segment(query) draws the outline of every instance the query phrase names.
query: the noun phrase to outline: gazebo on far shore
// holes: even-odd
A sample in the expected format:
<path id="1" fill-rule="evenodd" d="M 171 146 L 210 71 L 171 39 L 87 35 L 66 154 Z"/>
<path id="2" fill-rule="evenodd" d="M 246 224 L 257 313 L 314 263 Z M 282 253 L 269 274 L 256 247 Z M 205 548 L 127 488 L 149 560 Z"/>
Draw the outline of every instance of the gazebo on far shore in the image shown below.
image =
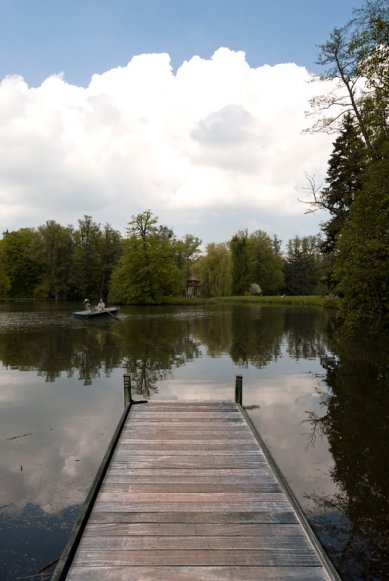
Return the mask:
<path id="1" fill-rule="evenodd" d="M 193 276 L 192 276 L 186 280 L 186 296 L 189 297 L 200 297 L 201 295 L 201 281 L 197 278 Z"/>

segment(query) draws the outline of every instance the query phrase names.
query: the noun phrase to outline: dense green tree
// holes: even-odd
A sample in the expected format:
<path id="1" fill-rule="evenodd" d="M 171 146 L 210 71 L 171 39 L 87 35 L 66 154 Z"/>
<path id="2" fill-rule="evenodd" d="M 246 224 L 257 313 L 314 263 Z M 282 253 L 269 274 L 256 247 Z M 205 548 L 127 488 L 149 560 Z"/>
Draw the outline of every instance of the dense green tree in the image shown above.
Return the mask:
<path id="1" fill-rule="evenodd" d="M 323 251 L 327 253 L 333 252 L 339 235 L 349 218 L 351 205 L 361 189 L 361 177 L 366 161 L 366 149 L 353 123 L 351 116 L 347 115 L 344 119 L 343 126 L 340 134 L 334 143 L 333 150 L 328 165 L 326 181 L 327 186 L 321 191 L 316 203 L 330 213 L 330 219 L 321 225 L 325 237 L 322 247 Z"/>
<path id="2" fill-rule="evenodd" d="M 264 295 L 274 294 L 282 288 L 284 283 L 284 278 L 282 270 L 282 259 L 275 250 L 274 241 L 263 230 L 258 230 L 250 235 L 250 249 L 251 283 L 258 283 Z"/>
<path id="3" fill-rule="evenodd" d="M 0 240 L 0 296 L 3 296 L 7 294 L 11 288 L 11 282 L 6 270 L 5 260 L 4 245 L 2 240 Z"/>
<path id="4" fill-rule="evenodd" d="M 111 277 L 110 297 L 114 300 L 129 303 L 157 303 L 165 296 L 182 292 L 182 279 L 176 261 L 176 252 L 174 235 L 165 228 L 157 228 L 157 218 L 148 210 L 133 217 L 129 224 L 128 236 L 124 243 L 124 251 Z"/>
<path id="5" fill-rule="evenodd" d="M 100 241 L 100 256 L 101 260 L 100 267 L 100 289 L 99 294 L 102 298 L 108 296 L 110 278 L 115 267 L 123 251 L 122 242 L 122 238 L 119 232 L 115 230 L 107 223 L 103 229 Z"/>
<path id="6" fill-rule="evenodd" d="M 42 274 L 42 267 L 36 255 L 35 250 L 38 237 L 37 231 L 32 228 L 21 228 L 19 230 L 5 233 L 3 237 L 1 248 L 3 277 L 8 289 L 8 294 L 13 297 L 33 297 L 36 285 L 39 284 Z"/>
<path id="7" fill-rule="evenodd" d="M 319 249 L 320 245 L 320 238 L 316 236 L 308 236 L 301 238 L 296 236 L 288 241 L 284 268 L 285 278 L 285 290 L 287 294 L 296 295 L 310 295 L 317 292 L 320 270 L 321 257 Z"/>
<path id="8" fill-rule="evenodd" d="M 52 220 L 50 220 L 38 228 L 38 237 L 35 246 L 36 255 L 42 266 L 42 276 L 40 284 L 36 286 L 34 295 L 44 298 L 53 298 L 57 299 L 66 297 L 69 289 L 69 276 L 72 259 L 73 250 L 72 227 L 64 227 Z"/>
<path id="9" fill-rule="evenodd" d="M 331 33 L 329 41 L 322 46 L 319 62 L 328 67 L 322 78 L 334 80 L 338 79 L 345 92 L 336 91 L 312 103 L 315 112 L 334 111 L 329 117 L 321 116 L 319 128 L 337 129 L 339 120 L 343 120 L 342 131 L 331 161 L 328 186 L 314 203 L 329 204 L 332 214 L 331 220 L 324 225 L 329 250 L 334 250 L 334 278 L 337 292 L 343 295 L 342 311 L 348 325 L 358 325 L 364 322 L 376 330 L 388 325 L 388 289 L 389 255 L 388 249 L 389 195 L 388 191 L 389 137 L 389 7 L 387 0 L 366 0 L 363 6 L 354 12 L 354 17 L 341 29 L 336 29 Z"/>
<path id="10" fill-rule="evenodd" d="M 102 248 L 102 242 L 103 238 L 100 225 L 94 222 L 90 216 L 85 215 L 83 219 L 78 221 L 79 225 L 73 236 L 74 246 L 73 256 L 71 268 L 70 280 L 74 295 L 78 298 L 83 298 L 88 297 L 92 299 L 96 299 L 100 293 L 102 277 L 104 272 L 104 256 Z"/>
<path id="11" fill-rule="evenodd" d="M 249 292 L 250 286 L 254 283 L 258 285 L 261 289 L 263 294 L 274 294 L 282 288 L 284 282 L 282 268 L 282 261 L 274 242 L 265 232 L 258 230 L 249 235 L 247 230 L 240 231 L 231 239 L 230 244 L 232 263 L 232 292 L 236 295 L 243 295 Z"/>
<path id="12" fill-rule="evenodd" d="M 232 265 L 231 263 L 232 281 L 232 295 L 243 295 L 248 292 L 251 282 L 257 282 L 251 279 L 250 264 L 249 257 L 250 253 L 249 248 L 249 235 L 247 230 L 242 230 L 233 236 L 229 243 L 231 253 Z"/>
<path id="13" fill-rule="evenodd" d="M 199 256 L 201 243 L 200 239 L 190 234 L 186 234 L 182 240 L 175 240 L 175 260 L 182 277 L 182 286 L 185 287 L 185 281 L 189 278 L 192 273 L 192 266 Z"/>
<path id="14" fill-rule="evenodd" d="M 227 296 L 231 295 L 231 254 L 227 244 L 223 243 L 218 244 L 211 243 L 207 245 L 205 254 L 199 258 L 193 266 L 193 274 L 200 279 L 202 285 L 201 289 L 201 293 L 204 297 Z"/>
<path id="15" fill-rule="evenodd" d="M 338 280 L 338 290 L 344 297 L 342 304 L 342 312 L 348 322 L 354 326 L 366 322 L 375 331 L 389 326 L 389 165 L 389 142 L 386 142 L 386 149 L 382 149 L 382 159 L 370 164 L 364 174 L 362 191 L 353 204 L 351 210 L 351 218 L 343 229 L 342 234 L 337 246 L 337 256 L 335 266 L 335 274 Z"/>

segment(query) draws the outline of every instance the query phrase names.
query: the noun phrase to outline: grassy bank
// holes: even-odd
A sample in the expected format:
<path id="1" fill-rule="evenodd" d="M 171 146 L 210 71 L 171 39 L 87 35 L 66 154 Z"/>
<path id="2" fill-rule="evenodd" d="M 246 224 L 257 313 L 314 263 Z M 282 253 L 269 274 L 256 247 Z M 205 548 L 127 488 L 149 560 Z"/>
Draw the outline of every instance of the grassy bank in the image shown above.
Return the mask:
<path id="1" fill-rule="evenodd" d="M 312 295 L 310 296 L 249 296 L 227 297 L 222 297 L 216 298 L 217 302 L 251 303 L 279 305 L 284 306 L 315 306 L 329 308 L 338 308 L 340 299 L 338 297 L 326 296 Z"/>
<path id="2" fill-rule="evenodd" d="M 167 297 L 164 299 L 162 304 L 179 305 L 191 305 L 223 303 L 243 304 L 248 303 L 285 306 L 314 306 L 326 308 L 338 308 L 340 299 L 338 297 L 313 295 L 309 296 L 238 296 L 206 298 Z"/>

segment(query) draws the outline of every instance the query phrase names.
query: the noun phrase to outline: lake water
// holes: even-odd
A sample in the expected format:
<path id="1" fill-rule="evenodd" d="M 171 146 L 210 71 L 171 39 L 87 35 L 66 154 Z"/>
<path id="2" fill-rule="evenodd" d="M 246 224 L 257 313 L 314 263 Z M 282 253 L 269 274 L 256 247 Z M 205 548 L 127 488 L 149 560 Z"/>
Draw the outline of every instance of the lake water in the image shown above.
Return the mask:
<path id="1" fill-rule="evenodd" d="M 131 373 L 134 392 L 149 398 L 189 400 L 234 399 L 235 374 L 243 375 L 243 403 L 299 501 L 317 535 L 344 580 L 381 580 L 389 578 L 389 363 L 388 343 L 366 339 L 362 329 L 359 341 L 344 341 L 336 329 L 331 311 L 250 305 L 136 308 L 122 307 L 119 320 L 78 321 L 70 314 L 81 305 L 55 304 L 0 303 L 0 580 L 5 581 L 27 578 L 50 579 L 54 562 L 62 552 L 123 409 L 123 373 Z"/>

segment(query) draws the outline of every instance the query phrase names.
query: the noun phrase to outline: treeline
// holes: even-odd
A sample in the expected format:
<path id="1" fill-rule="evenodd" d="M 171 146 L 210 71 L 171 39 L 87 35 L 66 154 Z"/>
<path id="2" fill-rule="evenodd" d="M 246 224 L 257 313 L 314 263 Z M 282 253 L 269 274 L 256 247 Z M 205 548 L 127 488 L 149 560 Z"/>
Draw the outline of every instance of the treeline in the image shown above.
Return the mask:
<path id="1" fill-rule="evenodd" d="M 320 192 L 316 189 L 314 178 L 310 179 L 313 197 L 311 204 L 311 210 L 323 208 L 329 212 L 331 218 L 321 226 L 325 239 L 322 248 L 330 260 L 330 284 L 335 293 L 343 297 L 341 313 L 348 326 L 357 328 L 364 324 L 376 331 L 389 327 L 389 4 L 387 0 L 367 0 L 361 8 L 354 10 L 352 19 L 344 26 L 333 30 L 327 42 L 321 46 L 319 61 L 326 69 L 319 81 L 332 81 L 338 84 L 337 89 L 311 101 L 311 112 L 318 118 L 312 130 L 323 130 L 337 133 L 328 167 L 326 185 Z"/>
<path id="2" fill-rule="evenodd" d="M 112 271 L 122 251 L 122 242 L 120 233 L 111 228 L 108 224 L 103 227 L 93 222 L 90 216 L 85 216 L 79 223 L 76 229 L 71 226 L 62 226 L 54 221 L 49 221 L 37 228 L 22 228 L 16 231 L 4 232 L 0 244 L 0 294 L 9 297 L 33 297 L 39 299 L 80 299 L 90 295 L 96 297 L 100 294 L 106 295 Z"/>
<path id="3" fill-rule="evenodd" d="M 190 233 L 181 239 L 177 238 L 172 229 L 160 224 L 152 211 L 148 210 L 131 218 L 125 238 L 108 224 L 102 227 L 87 216 L 78 221 L 78 228 L 62 226 L 52 220 L 37 228 L 27 228 L 5 233 L 0 241 L 0 293 L 7 297 L 33 297 L 39 299 L 81 300 L 87 297 L 93 300 L 102 295 L 112 301 L 131 304 L 151 304 L 160 302 L 165 296 L 182 296 L 185 292 L 187 279 L 194 275 L 200 280 L 202 297 L 254 294 L 312 294 L 325 292 L 328 269 L 320 249 L 321 241 L 319 237 L 295 237 L 288 242 L 286 256 L 281 254 L 281 241 L 259 230 L 250 234 L 245 230 L 238 231 L 228 243 L 211 243 L 201 252 L 201 240 Z"/>

